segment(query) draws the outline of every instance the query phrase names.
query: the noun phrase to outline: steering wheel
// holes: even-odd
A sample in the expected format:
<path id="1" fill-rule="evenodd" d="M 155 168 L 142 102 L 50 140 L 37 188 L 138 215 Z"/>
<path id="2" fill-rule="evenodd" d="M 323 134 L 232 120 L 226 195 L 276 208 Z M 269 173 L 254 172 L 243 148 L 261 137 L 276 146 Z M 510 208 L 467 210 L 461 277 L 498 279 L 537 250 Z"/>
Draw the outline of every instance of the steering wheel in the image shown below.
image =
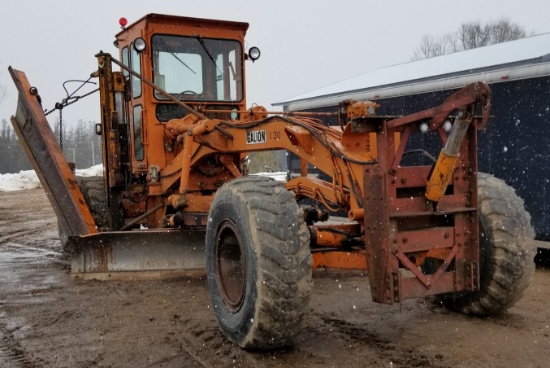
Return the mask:
<path id="1" fill-rule="evenodd" d="M 182 92 L 178 94 L 178 98 L 179 97 L 187 95 L 191 95 L 191 97 L 196 98 L 197 94 L 195 91 L 189 90 L 186 90 L 182 91 Z"/>

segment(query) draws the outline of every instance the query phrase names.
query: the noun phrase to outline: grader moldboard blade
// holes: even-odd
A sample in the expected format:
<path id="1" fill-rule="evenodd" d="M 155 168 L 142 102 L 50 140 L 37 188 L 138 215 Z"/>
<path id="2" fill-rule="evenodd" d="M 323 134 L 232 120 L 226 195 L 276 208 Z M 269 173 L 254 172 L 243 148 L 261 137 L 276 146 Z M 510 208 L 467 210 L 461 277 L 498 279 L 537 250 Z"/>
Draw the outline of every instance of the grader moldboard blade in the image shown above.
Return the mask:
<path id="1" fill-rule="evenodd" d="M 71 272 L 73 277 L 85 279 L 118 280 L 163 279 L 181 277 L 202 277 L 206 275 L 205 268 L 204 231 L 154 230 L 127 231 L 107 232 L 69 238 L 69 252 L 73 254 L 71 260 Z"/>
<path id="2" fill-rule="evenodd" d="M 9 69 L 19 93 L 17 112 L 11 119 L 14 128 L 57 216 L 60 228 L 68 238 L 67 250 L 72 253 L 71 264 L 71 272 L 73 276 L 85 279 L 109 279 L 113 280 L 173 278 L 179 276 L 200 276 L 205 275 L 204 231 L 150 230 L 107 232 L 101 233 L 97 230 L 92 216 L 76 180 L 50 127 L 42 108 L 37 90 L 31 86 L 24 73 L 10 67 Z"/>

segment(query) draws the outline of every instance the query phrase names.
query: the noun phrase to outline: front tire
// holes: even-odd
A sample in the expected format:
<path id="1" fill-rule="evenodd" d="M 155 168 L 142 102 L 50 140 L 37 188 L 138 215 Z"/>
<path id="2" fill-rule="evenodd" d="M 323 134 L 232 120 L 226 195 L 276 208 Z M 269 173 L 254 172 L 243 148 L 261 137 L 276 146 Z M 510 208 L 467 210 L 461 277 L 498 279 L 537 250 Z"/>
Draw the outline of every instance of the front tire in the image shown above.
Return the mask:
<path id="1" fill-rule="evenodd" d="M 293 338 L 300 330 L 301 321 L 308 307 L 312 284 L 311 270 L 312 260 L 309 248 L 309 232 L 305 224 L 302 212 L 296 203 L 294 195 L 285 189 L 284 185 L 269 178 L 248 176 L 233 180 L 219 188 L 211 207 L 206 234 L 206 246 L 208 285 L 215 313 L 221 330 L 233 342 L 246 349 L 275 349 L 291 345 Z"/>
<path id="2" fill-rule="evenodd" d="M 106 193 L 104 179 L 102 176 L 84 177 L 77 176 L 76 179 L 79 187 L 94 219 L 97 228 L 101 230 L 107 230 L 109 225 L 108 218 L 109 214 L 108 210 Z M 58 229 L 59 237 L 62 249 L 64 252 L 68 252 L 68 237 L 58 221 Z"/>

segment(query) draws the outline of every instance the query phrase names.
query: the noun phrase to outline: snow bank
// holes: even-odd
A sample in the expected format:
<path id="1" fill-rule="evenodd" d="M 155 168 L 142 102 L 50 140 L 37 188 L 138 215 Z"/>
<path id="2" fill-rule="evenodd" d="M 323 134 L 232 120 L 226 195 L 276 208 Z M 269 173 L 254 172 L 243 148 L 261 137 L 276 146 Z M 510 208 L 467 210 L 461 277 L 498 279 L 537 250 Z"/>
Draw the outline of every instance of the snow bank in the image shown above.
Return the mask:
<path id="1" fill-rule="evenodd" d="M 33 189 L 40 188 L 41 185 L 34 170 L 25 170 L 15 174 L 0 174 L 0 192 L 14 191 L 18 190 Z M 95 176 L 103 176 L 103 166 L 100 164 L 87 169 L 76 169 L 76 176 L 88 177 Z M 255 174 L 253 175 L 258 175 L 271 177 L 279 181 L 286 181 L 286 172 L 265 172 Z"/>
<path id="2" fill-rule="evenodd" d="M 76 169 L 76 176 L 88 177 L 95 176 L 103 176 L 103 166 L 104 165 L 100 164 L 91 167 L 87 169 Z"/>
<path id="3" fill-rule="evenodd" d="M 254 175 L 265 176 L 270 177 L 278 181 L 286 182 L 287 178 L 287 173 L 285 172 L 263 172 L 259 173 L 255 173 L 250 175 Z"/>
<path id="4" fill-rule="evenodd" d="M 40 188 L 41 185 L 34 170 L 26 170 L 11 174 L 0 174 L 0 192 L 14 191 L 18 190 L 33 189 Z M 76 169 L 76 176 L 82 176 L 86 177 L 95 176 L 103 176 L 103 166 L 100 164 L 87 169 Z"/>
<path id="5" fill-rule="evenodd" d="M 11 191 L 40 188 L 41 186 L 39 181 L 34 170 L 25 170 L 15 174 L 4 174 L 0 175 L 0 191 L 5 191 L 3 192 Z"/>

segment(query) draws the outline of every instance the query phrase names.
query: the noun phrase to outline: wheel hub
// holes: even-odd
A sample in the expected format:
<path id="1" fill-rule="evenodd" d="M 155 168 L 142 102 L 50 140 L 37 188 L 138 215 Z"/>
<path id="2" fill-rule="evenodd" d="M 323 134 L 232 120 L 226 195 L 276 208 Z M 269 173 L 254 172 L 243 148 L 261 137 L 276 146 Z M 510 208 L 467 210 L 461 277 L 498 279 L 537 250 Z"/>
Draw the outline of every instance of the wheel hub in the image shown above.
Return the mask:
<path id="1" fill-rule="evenodd" d="M 238 311 L 242 305 L 244 300 L 246 281 L 244 254 L 242 243 L 238 230 L 233 222 L 226 218 L 220 225 L 217 232 L 216 257 L 216 277 L 221 297 L 226 306 L 233 312 Z"/>

